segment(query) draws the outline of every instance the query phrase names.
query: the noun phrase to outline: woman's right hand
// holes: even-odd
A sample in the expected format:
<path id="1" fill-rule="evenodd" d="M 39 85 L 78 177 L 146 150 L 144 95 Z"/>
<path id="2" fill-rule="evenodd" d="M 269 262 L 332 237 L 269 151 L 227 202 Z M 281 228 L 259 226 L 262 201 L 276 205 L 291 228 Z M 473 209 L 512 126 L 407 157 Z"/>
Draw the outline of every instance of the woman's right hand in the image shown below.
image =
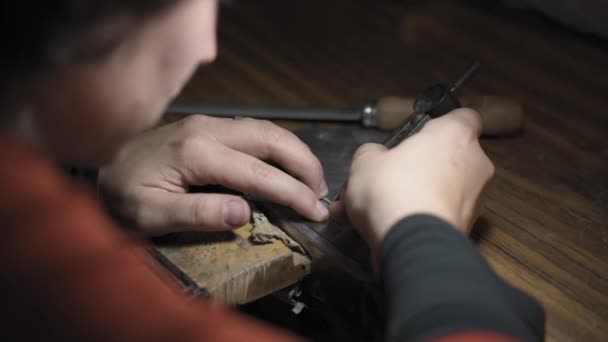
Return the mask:
<path id="1" fill-rule="evenodd" d="M 369 244 L 374 254 L 391 227 L 404 217 L 418 213 L 431 214 L 447 221 L 464 234 L 468 234 L 481 211 L 481 195 L 494 173 L 494 166 L 483 151 L 478 141 L 482 124 L 480 114 L 470 109 L 461 108 L 428 122 L 422 130 L 397 146 L 390 150 L 379 144 L 365 144 L 358 149 L 353 158 L 348 182 L 340 201 L 333 204 L 332 213 L 340 215 L 345 213 Z"/>

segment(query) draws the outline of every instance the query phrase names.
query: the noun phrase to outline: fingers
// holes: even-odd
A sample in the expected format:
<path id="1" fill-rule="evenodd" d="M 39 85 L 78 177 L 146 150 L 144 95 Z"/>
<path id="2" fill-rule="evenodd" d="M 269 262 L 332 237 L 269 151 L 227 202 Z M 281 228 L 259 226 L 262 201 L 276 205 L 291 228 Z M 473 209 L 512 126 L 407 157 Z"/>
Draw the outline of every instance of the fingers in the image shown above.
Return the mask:
<path id="1" fill-rule="evenodd" d="M 166 233 L 184 231 L 215 231 L 235 229 L 246 224 L 250 221 L 251 211 L 246 201 L 238 196 L 219 194 L 188 194 L 149 190 L 146 194 L 146 200 L 147 206 L 138 213 L 137 218 L 138 224 L 159 233 Z"/>
<path id="2" fill-rule="evenodd" d="M 476 137 L 479 137 L 482 133 L 483 122 L 480 114 L 476 111 L 472 109 L 466 108 L 461 108 L 451 112 L 451 118 L 460 122 L 464 126 L 469 128 L 473 132 Z"/>
<path id="3" fill-rule="evenodd" d="M 231 148 L 264 160 L 271 160 L 276 162 L 284 169 L 312 189 L 318 198 L 325 196 L 328 190 L 320 161 L 311 151 L 308 146 L 292 133 L 268 121 L 248 119 L 236 120 L 228 120 L 216 119 L 214 130 L 214 136 L 218 141 Z"/>
<path id="4" fill-rule="evenodd" d="M 249 132 L 250 134 L 248 139 L 243 139 L 232 134 L 226 135 L 222 138 L 228 146 L 261 159 L 267 159 L 275 161 L 289 173 L 300 180 L 314 191 L 318 198 L 327 195 L 328 187 L 325 181 L 322 167 L 320 162 L 305 143 L 292 133 L 267 121 L 252 120 L 250 121 L 241 121 L 234 128 Z"/>
<path id="5" fill-rule="evenodd" d="M 223 145 L 217 144 L 201 153 L 197 158 L 192 158 L 190 166 L 191 170 L 190 177 L 187 181 L 193 184 L 220 184 L 231 189 L 246 193 L 252 193 L 266 198 L 277 203 L 288 206 L 309 219 L 316 221 L 325 221 L 329 215 L 327 208 L 318 199 L 317 195 L 306 185 L 290 176 L 284 172 L 250 155 L 233 150 Z"/>
<path id="6" fill-rule="evenodd" d="M 454 136 L 471 137 L 479 138 L 482 133 L 482 124 L 483 124 L 481 115 L 474 110 L 467 108 L 460 108 L 449 112 L 449 113 L 438 118 L 433 119 L 424 126 L 420 133 L 435 133 L 438 131 L 442 131 L 443 135 L 447 132 L 450 137 Z"/>

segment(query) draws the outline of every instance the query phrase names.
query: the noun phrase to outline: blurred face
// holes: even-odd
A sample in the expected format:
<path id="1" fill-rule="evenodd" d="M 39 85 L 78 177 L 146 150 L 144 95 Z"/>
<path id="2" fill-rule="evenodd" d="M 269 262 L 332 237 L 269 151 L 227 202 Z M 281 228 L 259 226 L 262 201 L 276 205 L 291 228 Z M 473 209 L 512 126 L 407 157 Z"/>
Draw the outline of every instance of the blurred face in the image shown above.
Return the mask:
<path id="1" fill-rule="evenodd" d="M 181 0 L 176 5 L 161 13 L 142 21 L 110 55 L 99 61 L 67 67 L 50 76 L 33 96 L 30 103 L 41 141 L 57 157 L 80 165 L 95 166 L 108 160 L 122 143 L 132 135 L 152 125 L 158 121 L 168 103 L 177 95 L 199 64 L 212 61 L 216 55 L 216 43 L 215 30 L 217 11 L 216 0 Z"/>

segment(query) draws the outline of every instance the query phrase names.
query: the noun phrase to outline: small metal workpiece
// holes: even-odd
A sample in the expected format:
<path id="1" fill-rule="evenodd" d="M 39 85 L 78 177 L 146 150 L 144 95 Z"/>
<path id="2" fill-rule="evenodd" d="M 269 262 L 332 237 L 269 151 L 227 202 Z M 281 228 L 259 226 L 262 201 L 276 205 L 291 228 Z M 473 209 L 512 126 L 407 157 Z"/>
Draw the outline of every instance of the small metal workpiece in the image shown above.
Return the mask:
<path id="1" fill-rule="evenodd" d="M 324 197 L 323 197 L 319 200 L 329 207 L 332 203 L 333 201 L 326 196 Z"/>

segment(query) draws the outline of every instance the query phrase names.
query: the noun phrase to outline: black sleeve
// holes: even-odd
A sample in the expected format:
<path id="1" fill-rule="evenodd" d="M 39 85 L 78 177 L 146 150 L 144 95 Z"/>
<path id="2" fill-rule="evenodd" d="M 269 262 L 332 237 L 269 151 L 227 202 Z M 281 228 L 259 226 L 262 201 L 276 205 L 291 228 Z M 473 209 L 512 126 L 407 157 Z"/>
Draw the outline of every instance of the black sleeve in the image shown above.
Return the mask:
<path id="1" fill-rule="evenodd" d="M 421 341 L 458 332 L 473 331 L 496 332 L 529 341 L 543 341 L 545 333 L 545 313 L 542 307 L 531 297 L 500 279 L 490 267 L 472 242 L 445 221 L 433 216 L 419 214 L 407 217 L 396 224 L 383 241 L 379 252 L 381 277 L 387 299 L 388 315 L 387 341 Z"/>

